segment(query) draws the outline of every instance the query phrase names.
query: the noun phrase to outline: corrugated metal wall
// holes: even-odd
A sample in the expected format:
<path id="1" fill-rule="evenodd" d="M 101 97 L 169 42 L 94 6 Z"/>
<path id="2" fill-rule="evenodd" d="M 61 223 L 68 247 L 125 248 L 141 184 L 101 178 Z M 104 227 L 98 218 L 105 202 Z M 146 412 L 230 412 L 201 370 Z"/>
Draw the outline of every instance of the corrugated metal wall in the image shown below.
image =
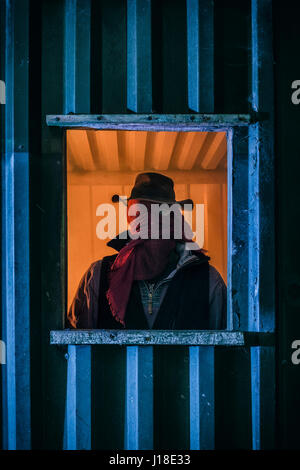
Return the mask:
<path id="1" fill-rule="evenodd" d="M 141 2 L 146 10 L 143 24 L 136 23 L 134 10 L 128 16 L 126 0 L 44 0 L 40 2 L 16 0 L 11 4 L 11 16 L 8 22 L 13 33 L 15 78 L 15 92 L 27 98 L 26 104 L 15 100 L 15 120 L 14 149 L 17 154 L 24 150 L 30 152 L 30 184 L 27 189 L 30 195 L 30 289 L 30 336 L 31 352 L 28 364 L 31 370 L 31 439 L 33 448 L 61 448 L 63 434 L 66 364 L 63 350 L 49 345 L 49 330 L 62 328 L 62 312 L 65 306 L 64 259 L 65 246 L 61 244 L 65 228 L 60 190 L 64 164 L 61 155 L 62 142 L 60 131 L 46 126 L 45 120 L 46 114 L 88 113 L 116 113 L 147 112 L 168 113 L 209 112 L 236 113 L 249 111 L 249 93 L 250 1 L 223 1 L 206 2 L 210 16 L 209 27 L 203 34 L 213 39 L 214 55 L 206 60 L 208 79 L 204 86 L 209 98 L 198 96 L 189 80 L 188 33 L 185 0 L 154 0 Z M 249 392 L 249 354 L 244 350 L 239 353 L 222 349 L 217 351 L 217 379 L 216 418 L 219 424 L 216 434 L 216 447 L 251 448 L 251 418 Z M 108 360 L 100 366 L 99 356 L 104 350 L 94 349 L 93 390 L 95 407 L 93 411 L 94 427 L 94 448 L 123 448 L 124 397 L 119 394 L 124 385 L 124 351 L 110 346 L 107 356 Z M 156 448 L 188 448 L 187 424 L 188 416 L 188 366 L 187 349 L 158 350 L 161 359 L 154 364 L 166 397 L 172 389 L 173 400 L 159 401 L 156 418 Z M 28 61 L 22 56 L 17 34 L 21 34 L 27 50 Z M 1 0 L 1 18 L 9 7 Z M 20 429 L 17 437 L 24 446 L 29 443 L 23 440 Z M 132 73 L 135 69 L 140 75 L 137 83 Z M 127 99 L 128 87 L 136 87 L 135 94 L 131 91 Z M 147 85 L 147 94 L 140 89 L 143 83 Z M 161 388 L 154 391 L 158 399 Z M 191 5 L 198 2 L 186 2 Z"/>

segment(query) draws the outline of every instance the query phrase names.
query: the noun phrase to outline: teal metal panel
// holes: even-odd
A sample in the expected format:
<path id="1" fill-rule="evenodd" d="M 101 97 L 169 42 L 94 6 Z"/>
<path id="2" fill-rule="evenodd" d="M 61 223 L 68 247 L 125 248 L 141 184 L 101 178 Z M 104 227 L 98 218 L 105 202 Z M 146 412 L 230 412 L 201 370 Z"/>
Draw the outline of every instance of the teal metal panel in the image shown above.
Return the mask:
<path id="1" fill-rule="evenodd" d="M 35 246 L 35 261 L 39 276 L 32 279 L 33 286 L 40 292 L 40 302 L 39 309 L 35 306 L 35 316 L 39 315 L 40 321 L 39 336 L 33 336 L 34 343 L 38 343 L 39 352 L 41 356 L 41 367 L 36 370 L 35 377 L 41 381 L 39 393 L 40 399 L 40 419 L 42 428 L 41 435 L 36 437 L 38 447 L 45 449 L 61 449 L 62 445 L 65 405 L 67 365 L 64 355 L 64 351 L 60 348 L 51 348 L 48 344 L 49 331 L 53 328 L 58 329 L 63 327 L 63 320 L 66 304 L 66 237 L 64 187 L 66 174 L 64 152 L 64 132 L 49 129 L 45 121 L 45 115 L 51 110 L 64 109 L 64 53 L 65 5 L 63 0 L 52 1 L 44 0 L 41 4 L 41 19 L 42 23 L 41 38 L 41 106 L 40 111 L 41 143 L 40 153 L 35 165 L 37 175 L 34 181 L 35 187 L 38 192 L 35 204 L 34 220 L 38 219 L 39 245 Z"/>
<path id="2" fill-rule="evenodd" d="M 227 148 L 228 174 L 228 244 L 227 279 L 228 289 L 227 328 L 237 330 L 248 330 L 248 300 L 249 292 L 248 259 L 249 255 L 248 242 L 248 133 L 248 129 L 236 128 L 228 132 Z"/>
<path id="3" fill-rule="evenodd" d="M 249 59 L 251 45 L 250 36 L 251 0 L 214 0 L 214 90 L 215 112 L 223 112 L 227 113 L 238 112 L 247 112 L 250 107 L 249 98 L 249 91 L 251 87 L 251 62 Z"/>
<path id="4" fill-rule="evenodd" d="M 124 425 L 126 397 L 125 398 L 126 376 L 126 347 L 118 345 L 105 345 L 92 347 L 92 449 L 98 450 L 109 449 L 124 449 Z"/>
<path id="5" fill-rule="evenodd" d="M 68 348 L 68 366 L 67 385 L 66 408 L 66 438 L 67 450 L 87 450 L 91 449 L 91 346 L 74 346 L 70 345 Z"/>
<path id="6" fill-rule="evenodd" d="M 276 431 L 275 422 L 275 411 L 276 407 L 275 396 L 275 350 L 273 347 L 269 348 L 261 347 L 251 347 L 251 397 L 252 419 L 252 450 L 269 450 L 275 448 L 275 435 Z"/>
<path id="7" fill-rule="evenodd" d="M 125 423 L 125 450 L 149 450 L 153 449 L 153 346 L 127 346 L 126 385 L 126 400 Z"/>
<path id="8" fill-rule="evenodd" d="M 189 448 L 189 388 L 189 348 L 187 347 L 174 345 L 170 346 L 165 345 L 161 346 L 157 345 L 154 349 L 154 449 L 159 450 L 170 449 L 183 450 Z"/>
<path id="9" fill-rule="evenodd" d="M 91 79 L 90 75 L 91 67 L 91 0 L 65 0 L 65 7 L 64 63 L 64 112 L 67 114 L 71 112 L 75 113 L 90 112 L 90 89 Z"/>
<path id="10" fill-rule="evenodd" d="M 274 331 L 275 325 L 275 204 L 274 181 L 273 119 L 273 87 L 272 0 L 252 0 L 251 19 L 251 53 L 252 75 L 251 102 L 254 112 L 268 112 L 268 119 L 263 123 L 258 123 L 250 127 L 249 140 L 249 285 L 249 329 L 259 331 Z M 274 349 L 252 348 L 251 353 L 252 403 L 252 441 L 253 449 L 271 449 L 275 447 L 275 362 Z"/>
<path id="11" fill-rule="evenodd" d="M 127 112 L 127 66 L 126 62 L 127 54 L 127 16 L 126 12 L 127 0 L 101 0 L 98 2 L 92 2 L 92 29 L 91 33 L 92 45 L 92 68 L 91 72 L 96 74 L 91 76 L 92 82 L 92 91 L 96 93 L 96 102 L 91 102 L 92 112 L 99 113 L 118 113 Z"/>
<path id="12" fill-rule="evenodd" d="M 221 347 L 215 349 L 215 445 L 216 450 L 250 450 L 252 447 L 251 420 L 251 379 L 250 348 L 246 347 Z"/>
<path id="13" fill-rule="evenodd" d="M 0 11 L 6 16 L 5 80 L 6 84 L 5 129 L 5 146 L 2 158 L 2 338 L 6 342 L 7 362 L 3 367 L 2 382 L 4 416 L 3 425 L 3 447 L 7 449 L 31 449 L 31 410 L 30 387 L 30 317 L 29 294 L 30 271 L 29 260 L 29 141 L 28 130 L 29 106 L 28 95 L 29 39 L 29 0 L 6 1 L 5 10 L 2 2 Z M 18 119 L 21 114 L 23 119 Z"/>
<path id="14" fill-rule="evenodd" d="M 127 108 L 137 113 L 148 112 L 152 112 L 152 76 L 151 33 L 151 0 L 127 0 Z"/>
<path id="15" fill-rule="evenodd" d="M 190 110 L 197 112 L 214 112 L 214 7 L 213 0 L 187 0 L 187 37 L 188 59 L 188 103 Z"/>
<path id="16" fill-rule="evenodd" d="M 215 447 L 215 392 L 214 388 L 215 384 L 214 375 L 215 375 L 214 350 L 214 346 L 190 346 L 189 351 L 190 377 L 190 450 L 213 450 Z"/>
<path id="17" fill-rule="evenodd" d="M 0 79 L 4 84 L 5 76 L 5 47 L 6 43 L 5 18 L 5 0 L 0 0 Z M 3 367 L 0 367 L 0 384 L 1 388 L 0 413 L 0 449 L 2 449 L 4 444 L 3 433 L 3 422 L 8 420 L 7 419 L 6 411 L 3 405 L 6 403 L 5 387 L 3 387 Z M 5 106 L 0 103 L 0 150 L 1 160 L 4 153 L 5 149 L 4 133 L 5 135 Z M 0 304 L 0 324 L 1 338 L 2 336 L 3 329 L 2 326 L 2 301 Z M 2 260 L 2 242 L 0 245 L 0 257 Z M 2 182 L 2 167 L 0 164 L 0 177 Z M 0 278 L 0 288 L 2 293 L 2 275 Z M 2 99 L 3 101 L 3 94 Z M 1 223 L 2 226 L 2 220 Z M 2 234 L 1 237 L 2 240 Z"/>
<path id="18" fill-rule="evenodd" d="M 153 79 L 153 105 L 155 112 L 164 113 L 188 113 L 188 87 L 187 78 L 188 74 L 187 65 L 187 25 L 186 2 L 181 0 L 152 0 L 152 37 Z"/>
<path id="19" fill-rule="evenodd" d="M 249 268 L 250 282 L 253 288 L 250 298 L 250 308 L 252 313 L 249 319 L 249 330 L 273 331 L 275 324 L 275 205 L 274 178 L 273 119 L 274 108 L 273 99 L 273 61 L 272 32 L 272 0 L 252 0 L 252 20 L 251 24 L 252 36 L 251 58 L 252 62 L 252 83 L 251 102 L 254 112 L 265 112 L 268 116 L 267 120 L 250 127 L 249 152 L 249 251 L 250 264 Z"/>

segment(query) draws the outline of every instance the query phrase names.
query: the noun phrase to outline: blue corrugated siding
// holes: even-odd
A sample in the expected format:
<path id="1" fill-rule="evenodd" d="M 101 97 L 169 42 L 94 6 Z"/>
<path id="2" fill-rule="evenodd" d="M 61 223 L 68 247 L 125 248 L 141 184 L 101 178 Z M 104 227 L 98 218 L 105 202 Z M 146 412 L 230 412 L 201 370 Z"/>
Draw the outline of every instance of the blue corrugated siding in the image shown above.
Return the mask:
<path id="1" fill-rule="evenodd" d="M 6 39 L 5 72 L 6 90 L 5 121 L 5 152 L 2 159 L 2 316 L 2 332 L 7 351 L 7 362 L 3 369 L 3 407 L 4 411 L 3 430 L 3 446 L 7 449 L 29 449 L 31 445 L 30 352 L 30 316 L 29 293 L 30 274 L 29 263 L 29 160 L 28 137 L 28 53 L 29 1 L 6 1 Z M 19 120 L 20 114 L 23 119 Z"/>

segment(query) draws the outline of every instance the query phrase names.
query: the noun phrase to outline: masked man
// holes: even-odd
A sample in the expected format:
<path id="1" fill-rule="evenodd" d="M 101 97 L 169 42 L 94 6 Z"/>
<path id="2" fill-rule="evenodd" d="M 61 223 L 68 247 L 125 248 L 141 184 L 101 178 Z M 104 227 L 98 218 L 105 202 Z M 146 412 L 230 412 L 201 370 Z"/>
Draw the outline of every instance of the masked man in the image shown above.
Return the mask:
<path id="1" fill-rule="evenodd" d="M 192 204 L 192 200 L 176 201 L 173 181 L 164 175 L 156 173 L 143 173 L 138 175 L 128 201 L 127 214 L 129 229 L 125 237 L 120 235 L 106 244 L 119 252 L 95 262 L 91 265 L 81 280 L 65 322 L 65 328 L 95 329 L 226 329 L 226 318 L 227 290 L 222 278 L 216 269 L 209 264 L 209 257 L 191 242 L 192 233 L 179 208 L 184 205 Z M 112 201 L 116 201 L 120 198 L 115 194 Z M 159 208 L 171 208 L 169 212 Z"/>

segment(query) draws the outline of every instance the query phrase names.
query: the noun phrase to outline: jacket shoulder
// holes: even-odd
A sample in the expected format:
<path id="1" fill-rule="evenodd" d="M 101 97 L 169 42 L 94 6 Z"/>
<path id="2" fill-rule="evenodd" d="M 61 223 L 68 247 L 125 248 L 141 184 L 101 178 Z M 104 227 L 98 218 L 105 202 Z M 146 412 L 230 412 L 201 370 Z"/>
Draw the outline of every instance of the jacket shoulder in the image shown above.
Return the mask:
<path id="1" fill-rule="evenodd" d="M 97 270 L 101 269 L 102 265 L 105 263 L 110 263 L 114 261 L 117 255 L 108 255 L 110 256 L 105 256 L 102 258 L 91 263 L 89 267 L 86 272 L 89 273 L 89 272 L 91 273 Z"/>

